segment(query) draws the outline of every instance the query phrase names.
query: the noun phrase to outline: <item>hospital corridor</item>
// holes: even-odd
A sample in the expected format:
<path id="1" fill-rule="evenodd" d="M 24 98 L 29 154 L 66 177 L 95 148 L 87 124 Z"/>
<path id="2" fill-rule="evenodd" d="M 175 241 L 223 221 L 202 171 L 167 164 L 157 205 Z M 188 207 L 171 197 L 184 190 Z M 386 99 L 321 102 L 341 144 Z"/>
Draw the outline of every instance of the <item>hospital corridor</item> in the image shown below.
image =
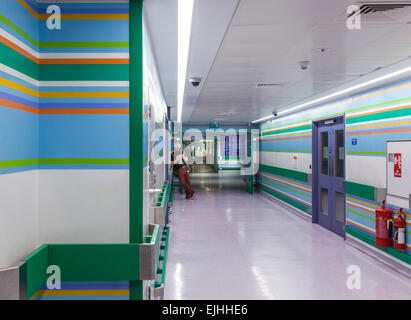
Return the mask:
<path id="1" fill-rule="evenodd" d="M 51 307 L 76 312 L 80 306 L 95 314 L 112 308 L 118 316 L 128 313 L 138 317 L 147 312 L 150 318 L 256 318 L 258 311 L 266 315 L 279 315 L 279 307 L 290 314 L 308 311 L 325 315 L 356 314 L 357 309 L 369 313 L 373 306 L 395 316 L 405 317 L 411 291 L 411 1 L 399 0 L 0 0 L 0 306 L 35 313 L 31 308 L 46 308 L 42 314 L 52 315 Z"/>

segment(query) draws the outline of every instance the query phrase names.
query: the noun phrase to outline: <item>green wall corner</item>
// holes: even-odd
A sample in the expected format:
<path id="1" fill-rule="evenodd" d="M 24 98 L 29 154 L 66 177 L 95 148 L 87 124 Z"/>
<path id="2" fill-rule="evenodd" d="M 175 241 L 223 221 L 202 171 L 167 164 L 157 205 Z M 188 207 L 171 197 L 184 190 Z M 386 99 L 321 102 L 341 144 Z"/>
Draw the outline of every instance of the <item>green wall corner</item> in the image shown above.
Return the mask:
<path id="1" fill-rule="evenodd" d="M 130 46 L 129 50 L 130 58 L 130 70 L 129 74 L 130 88 L 130 113 L 129 117 L 130 143 L 130 159 L 129 170 L 130 184 L 129 197 L 130 201 L 129 230 L 129 243 L 144 243 L 143 222 L 143 170 L 144 166 L 143 157 L 143 0 L 130 0 L 129 5 L 130 15 L 129 26 Z M 143 281 L 133 280 L 130 283 L 130 300 L 143 300 Z"/>

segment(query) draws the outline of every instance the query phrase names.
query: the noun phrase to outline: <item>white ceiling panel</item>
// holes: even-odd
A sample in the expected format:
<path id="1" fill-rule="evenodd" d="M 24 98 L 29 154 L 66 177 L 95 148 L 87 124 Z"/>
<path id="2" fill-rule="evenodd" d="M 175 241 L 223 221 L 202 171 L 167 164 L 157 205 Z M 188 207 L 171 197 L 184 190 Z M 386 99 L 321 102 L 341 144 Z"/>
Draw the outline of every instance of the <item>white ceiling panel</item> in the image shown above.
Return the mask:
<path id="1" fill-rule="evenodd" d="M 411 26 L 403 21 L 399 22 L 391 18 L 390 23 L 384 23 L 375 19 L 365 18 L 360 30 L 349 30 L 345 23 L 347 6 L 356 2 L 342 0 L 241 0 L 237 9 L 198 99 L 189 122 L 206 122 L 219 119 L 223 122 L 248 122 L 269 114 L 274 110 L 284 110 L 290 105 L 339 86 L 344 85 L 374 71 L 405 59 L 411 55 Z M 255 88 L 258 83 L 272 83 L 280 85 L 274 88 Z M 299 64 L 300 60 L 310 60 L 309 70 L 301 70 Z M 395 14 L 403 18 L 408 14 Z"/>
<path id="2" fill-rule="evenodd" d="M 375 15 L 363 18 L 361 30 L 348 30 L 345 22 L 347 6 L 357 3 L 350 0 L 195 0 L 191 42 L 183 111 L 183 121 L 195 123 L 217 120 L 221 122 L 248 122 L 269 114 L 274 110 L 285 110 L 289 105 L 318 95 L 340 86 L 347 86 L 351 82 L 359 81 L 375 70 L 395 64 L 411 56 L 411 23 L 411 12 L 392 12 L 383 17 Z M 177 0 L 146 0 L 145 4 L 161 79 L 169 106 L 176 106 L 177 75 Z M 188 82 L 189 77 L 202 77 L 200 87 L 193 88 Z M 310 60 L 308 70 L 301 70 L 298 62 L 303 60 Z M 262 83 L 279 85 L 271 88 L 256 88 Z M 372 2 L 387 2 L 384 0 L 376 0 Z"/>

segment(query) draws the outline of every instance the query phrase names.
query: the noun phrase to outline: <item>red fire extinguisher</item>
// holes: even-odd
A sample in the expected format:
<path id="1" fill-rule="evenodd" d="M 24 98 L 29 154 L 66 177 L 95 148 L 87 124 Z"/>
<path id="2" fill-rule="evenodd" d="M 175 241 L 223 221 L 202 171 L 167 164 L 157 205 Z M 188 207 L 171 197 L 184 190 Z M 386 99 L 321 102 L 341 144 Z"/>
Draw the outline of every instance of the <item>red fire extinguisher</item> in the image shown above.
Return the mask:
<path id="1" fill-rule="evenodd" d="M 393 235 L 394 241 L 394 248 L 397 249 L 405 249 L 405 215 L 402 211 L 402 207 L 398 212 L 398 216 L 394 219 L 394 237 Z"/>
<path id="2" fill-rule="evenodd" d="M 376 209 L 375 230 L 375 245 L 381 247 L 392 247 L 392 238 L 390 233 L 390 229 L 391 217 L 392 211 L 385 207 L 385 201 L 383 201 L 381 208 Z"/>

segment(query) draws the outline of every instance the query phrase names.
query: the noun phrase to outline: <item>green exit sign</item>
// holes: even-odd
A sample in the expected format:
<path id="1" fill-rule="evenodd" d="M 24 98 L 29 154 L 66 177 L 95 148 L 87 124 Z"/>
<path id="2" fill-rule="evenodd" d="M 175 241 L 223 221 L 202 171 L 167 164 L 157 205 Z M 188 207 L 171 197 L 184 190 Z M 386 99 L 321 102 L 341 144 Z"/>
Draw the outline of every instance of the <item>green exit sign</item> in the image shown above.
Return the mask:
<path id="1" fill-rule="evenodd" d="M 215 129 L 219 128 L 219 124 L 217 123 L 209 123 L 209 128 L 214 129 Z"/>

